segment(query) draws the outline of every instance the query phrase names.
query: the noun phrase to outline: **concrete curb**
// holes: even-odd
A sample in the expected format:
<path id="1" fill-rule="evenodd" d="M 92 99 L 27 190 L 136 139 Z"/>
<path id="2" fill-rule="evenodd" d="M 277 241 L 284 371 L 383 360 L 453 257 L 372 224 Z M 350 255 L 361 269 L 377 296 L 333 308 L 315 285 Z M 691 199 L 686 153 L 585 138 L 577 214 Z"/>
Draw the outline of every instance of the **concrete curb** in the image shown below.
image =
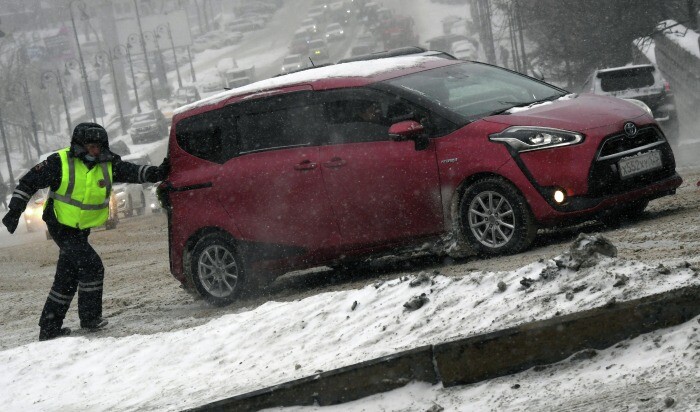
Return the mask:
<path id="1" fill-rule="evenodd" d="M 253 411 L 274 407 L 317 404 L 322 406 L 342 403 L 401 387 L 414 380 L 436 383 L 441 380 L 446 387 L 477 382 L 523 371 L 534 366 L 558 362 L 584 349 L 602 349 L 638 335 L 685 322 L 700 314 L 700 286 L 692 286 L 620 303 L 612 303 L 602 307 L 560 317 L 534 322 L 503 330 L 436 345 L 426 346 L 371 360 L 233 397 L 191 409 L 193 411 Z"/>

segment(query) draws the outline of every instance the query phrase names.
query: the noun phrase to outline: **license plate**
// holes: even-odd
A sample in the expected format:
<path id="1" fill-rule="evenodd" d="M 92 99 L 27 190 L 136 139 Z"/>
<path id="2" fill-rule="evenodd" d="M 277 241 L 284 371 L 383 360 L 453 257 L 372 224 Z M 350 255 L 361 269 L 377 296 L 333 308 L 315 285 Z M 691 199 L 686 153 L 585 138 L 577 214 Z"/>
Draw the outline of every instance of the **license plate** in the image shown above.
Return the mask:
<path id="1" fill-rule="evenodd" d="M 649 171 L 661 168 L 663 164 L 662 165 L 661 152 L 656 150 L 621 159 L 618 164 L 620 175 L 623 179 L 627 178 Z"/>

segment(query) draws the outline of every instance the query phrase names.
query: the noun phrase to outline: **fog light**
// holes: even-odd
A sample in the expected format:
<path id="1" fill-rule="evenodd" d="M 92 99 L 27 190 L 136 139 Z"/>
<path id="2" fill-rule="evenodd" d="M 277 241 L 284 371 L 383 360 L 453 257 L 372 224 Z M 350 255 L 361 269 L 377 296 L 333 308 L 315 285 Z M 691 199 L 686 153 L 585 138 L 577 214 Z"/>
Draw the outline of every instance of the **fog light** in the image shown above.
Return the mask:
<path id="1" fill-rule="evenodd" d="M 565 193 L 562 190 L 558 189 L 554 191 L 554 198 L 555 202 L 559 203 L 559 204 L 563 203 L 566 197 Z"/>

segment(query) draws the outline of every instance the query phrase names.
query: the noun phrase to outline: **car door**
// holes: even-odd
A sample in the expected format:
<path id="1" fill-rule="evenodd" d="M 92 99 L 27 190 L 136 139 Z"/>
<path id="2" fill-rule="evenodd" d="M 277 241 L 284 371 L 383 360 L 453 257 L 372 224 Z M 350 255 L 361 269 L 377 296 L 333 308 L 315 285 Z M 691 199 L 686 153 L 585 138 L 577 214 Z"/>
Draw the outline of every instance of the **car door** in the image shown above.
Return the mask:
<path id="1" fill-rule="evenodd" d="M 324 100 L 324 113 L 327 125 L 326 145 L 320 147 L 320 163 L 327 192 L 337 218 L 344 245 L 354 248 L 398 242 L 418 237 L 440 233 L 443 228 L 443 216 L 437 164 L 434 143 L 424 150 L 416 150 L 414 141 L 392 141 L 388 135 L 390 109 L 398 104 L 393 98 L 377 91 L 346 90 L 327 93 Z M 374 104 L 375 118 L 358 120 L 357 116 L 369 102 Z"/>
<path id="2" fill-rule="evenodd" d="M 299 92 L 259 100 L 240 107 L 235 120 L 239 147 L 237 155 L 220 166 L 214 181 L 216 194 L 226 210 L 235 222 L 243 238 L 293 254 L 302 255 L 336 247 L 340 238 L 338 227 L 325 191 L 320 165 L 318 164 L 319 147 L 311 145 L 315 127 L 320 126 L 320 120 L 315 120 L 320 111 L 312 106 L 309 93 Z"/>

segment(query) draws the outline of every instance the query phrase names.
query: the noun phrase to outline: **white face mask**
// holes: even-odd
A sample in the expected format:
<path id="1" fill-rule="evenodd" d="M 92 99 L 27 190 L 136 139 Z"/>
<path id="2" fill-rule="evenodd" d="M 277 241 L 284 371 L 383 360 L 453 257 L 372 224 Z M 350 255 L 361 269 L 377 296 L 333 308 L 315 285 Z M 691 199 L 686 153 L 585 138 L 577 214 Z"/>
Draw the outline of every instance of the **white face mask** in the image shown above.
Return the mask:
<path id="1" fill-rule="evenodd" d="M 96 160 L 96 158 L 95 157 L 88 154 L 86 154 L 85 157 L 86 160 L 91 162 Z"/>

